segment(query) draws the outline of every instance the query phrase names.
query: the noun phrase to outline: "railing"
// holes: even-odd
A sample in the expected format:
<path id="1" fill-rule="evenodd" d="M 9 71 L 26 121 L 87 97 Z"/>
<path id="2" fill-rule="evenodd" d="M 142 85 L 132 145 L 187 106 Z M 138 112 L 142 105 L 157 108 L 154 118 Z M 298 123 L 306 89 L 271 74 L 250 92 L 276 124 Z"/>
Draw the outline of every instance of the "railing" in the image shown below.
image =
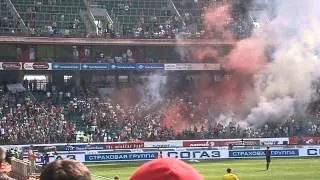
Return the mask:
<path id="1" fill-rule="evenodd" d="M 93 22 L 91 22 L 88 12 L 85 10 L 80 10 L 80 16 L 85 25 L 85 27 L 88 35 L 89 34 L 91 33 L 94 32 L 94 27 L 95 27 Z"/>
<path id="2" fill-rule="evenodd" d="M 182 22 L 184 26 L 185 24 L 185 23 L 182 17 L 176 7 L 173 1 L 171 0 L 167 0 L 168 5 L 177 15 L 180 19 Z"/>
<path id="3" fill-rule="evenodd" d="M 91 10 L 90 3 L 88 0 L 83 0 L 87 10 L 87 14 L 89 19 L 88 20 L 92 27 L 93 27 L 92 31 L 95 32 L 95 30 L 94 30 L 96 26 L 95 21 L 96 21 L 93 15 Z"/>
<path id="4" fill-rule="evenodd" d="M 20 22 L 20 26 L 21 26 L 24 33 L 27 33 L 28 31 L 28 29 L 26 25 L 22 19 L 20 15 L 13 4 L 11 0 L 6 0 L 7 4 L 10 8 L 11 9 L 11 13 L 15 18 L 16 19 Z"/>

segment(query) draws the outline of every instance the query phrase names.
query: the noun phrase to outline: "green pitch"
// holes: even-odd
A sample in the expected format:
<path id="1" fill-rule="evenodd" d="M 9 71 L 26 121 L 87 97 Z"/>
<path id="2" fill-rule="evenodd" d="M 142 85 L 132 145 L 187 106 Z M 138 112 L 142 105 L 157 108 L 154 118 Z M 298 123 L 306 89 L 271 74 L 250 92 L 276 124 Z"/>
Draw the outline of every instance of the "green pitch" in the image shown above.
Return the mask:
<path id="1" fill-rule="evenodd" d="M 263 159 L 249 160 L 223 160 L 207 161 L 203 161 L 199 163 L 192 163 L 192 166 L 200 172 L 204 176 L 205 180 L 221 180 L 226 168 L 230 167 L 234 169 L 234 173 L 238 175 L 241 180 L 320 180 L 320 158 L 307 158 L 305 159 L 272 159 L 271 169 L 268 171 L 264 171 L 265 167 L 265 162 Z M 86 164 L 89 168 L 94 176 L 94 179 L 105 179 L 114 177 L 115 175 L 119 175 L 121 180 L 127 180 L 130 175 L 141 163 L 95 163 L 93 164 Z"/>

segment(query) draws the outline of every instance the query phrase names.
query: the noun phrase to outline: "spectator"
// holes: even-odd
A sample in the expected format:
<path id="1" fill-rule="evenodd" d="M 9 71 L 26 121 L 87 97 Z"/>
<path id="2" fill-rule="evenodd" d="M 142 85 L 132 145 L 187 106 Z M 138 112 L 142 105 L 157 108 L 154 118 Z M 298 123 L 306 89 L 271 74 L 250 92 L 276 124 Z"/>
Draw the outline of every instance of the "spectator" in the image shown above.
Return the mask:
<path id="1" fill-rule="evenodd" d="M 80 162 L 72 160 L 58 160 L 51 163 L 42 171 L 40 176 L 40 180 L 91 180 L 91 176 L 89 171 L 87 167 L 85 166 Z"/>
<path id="2" fill-rule="evenodd" d="M 11 172 L 11 166 L 5 162 L 6 160 L 6 150 L 4 148 L 0 147 L 0 172 L 4 173 L 8 173 Z"/>

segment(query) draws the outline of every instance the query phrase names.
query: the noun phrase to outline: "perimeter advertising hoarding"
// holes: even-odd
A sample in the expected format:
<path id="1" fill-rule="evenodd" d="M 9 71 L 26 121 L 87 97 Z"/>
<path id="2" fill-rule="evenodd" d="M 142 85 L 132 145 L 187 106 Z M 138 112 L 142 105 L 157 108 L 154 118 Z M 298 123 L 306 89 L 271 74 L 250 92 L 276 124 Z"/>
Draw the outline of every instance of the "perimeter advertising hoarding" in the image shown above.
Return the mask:
<path id="1" fill-rule="evenodd" d="M 156 159 L 158 157 L 158 153 L 157 152 L 154 152 L 150 153 L 119 153 L 101 154 L 95 154 L 85 155 L 85 161 L 88 162 L 103 162 L 122 161 L 139 161 Z"/>
<path id="2" fill-rule="evenodd" d="M 86 71 L 91 71 L 102 70 L 106 71 L 109 70 L 109 64 L 101 63 L 83 63 L 85 64 L 81 64 L 81 70 Z"/>
<path id="3" fill-rule="evenodd" d="M 53 63 L 52 66 L 52 70 L 61 70 L 76 71 L 81 70 L 81 64 L 77 63 Z"/>
<path id="4" fill-rule="evenodd" d="M 289 140 L 289 144 L 292 145 L 320 145 L 320 137 L 314 136 L 293 136 L 295 137 L 290 137 Z"/>
<path id="5" fill-rule="evenodd" d="M 265 150 L 237 150 L 235 151 L 229 151 L 229 158 L 251 158 L 264 157 L 265 155 Z M 277 149 L 275 150 L 271 150 L 271 156 L 278 157 L 298 157 L 299 155 L 299 149 Z"/>
<path id="6" fill-rule="evenodd" d="M 167 71 L 216 71 L 221 70 L 221 68 L 220 64 L 214 63 L 172 63 L 170 64 L 164 64 L 164 69 Z"/>
<path id="7" fill-rule="evenodd" d="M 0 70 L 8 71 L 21 70 L 22 70 L 22 63 L 20 62 L 0 62 Z"/>
<path id="8" fill-rule="evenodd" d="M 241 139 L 230 139 L 228 140 L 193 140 L 183 141 L 183 147 L 206 147 L 223 146 L 227 146 L 231 144 L 236 145 L 260 145 L 260 141 L 258 139 L 256 140 L 250 140 L 246 139 L 242 141 Z"/>
<path id="9" fill-rule="evenodd" d="M 23 65 L 23 69 L 26 70 L 31 70 L 29 71 L 35 70 L 33 71 L 42 70 L 52 70 L 52 63 L 42 62 L 35 62 L 33 63 L 24 63 Z"/>

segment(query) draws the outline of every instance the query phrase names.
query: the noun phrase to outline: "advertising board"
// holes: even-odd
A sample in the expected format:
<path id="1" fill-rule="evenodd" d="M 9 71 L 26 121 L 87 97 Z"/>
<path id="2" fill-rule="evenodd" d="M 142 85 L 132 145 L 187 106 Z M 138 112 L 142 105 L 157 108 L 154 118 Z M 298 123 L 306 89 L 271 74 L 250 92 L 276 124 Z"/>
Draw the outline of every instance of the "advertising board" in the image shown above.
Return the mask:
<path id="1" fill-rule="evenodd" d="M 109 70 L 109 64 L 101 63 L 83 63 L 85 64 L 81 64 L 81 70 L 86 71 L 92 71 L 101 70 L 105 70 L 105 71 Z"/>
<path id="2" fill-rule="evenodd" d="M 264 150 L 237 150 L 233 151 L 229 151 L 229 158 L 251 158 L 264 157 L 265 155 L 265 154 Z M 299 149 L 284 149 L 280 150 L 272 150 L 271 152 L 271 156 L 278 157 L 286 157 L 299 156 Z"/>
<path id="3" fill-rule="evenodd" d="M 101 154 L 95 154 L 85 155 L 85 161 L 88 162 L 103 162 L 122 161 L 136 161 L 149 160 L 156 159 L 158 156 L 158 152 L 153 152 L 149 153 L 119 153 Z"/>
<path id="4" fill-rule="evenodd" d="M 21 70 L 22 70 L 22 63 L 20 62 L 0 62 L 0 70 L 8 71 Z"/>
<path id="5" fill-rule="evenodd" d="M 196 159 L 201 160 L 201 159 L 204 160 L 214 159 L 227 158 L 227 150 L 200 150 L 184 151 L 180 151 L 176 150 L 178 151 L 164 151 L 163 153 L 164 157 L 176 158 L 186 160 Z"/>
<path id="6" fill-rule="evenodd" d="M 206 147 L 223 146 L 227 146 L 231 144 L 236 145 L 260 145 L 260 141 L 259 140 L 237 139 L 229 139 L 223 140 L 223 139 L 221 140 L 193 140 L 183 141 L 183 147 Z"/>
<path id="7" fill-rule="evenodd" d="M 53 63 L 52 66 L 52 70 L 71 70 L 69 71 L 77 70 L 81 70 L 81 64 L 77 63 Z"/>
<path id="8" fill-rule="evenodd" d="M 164 64 L 155 64 L 157 63 L 151 64 L 143 63 L 140 63 L 136 64 L 136 69 L 140 71 L 144 71 L 159 70 L 164 70 Z"/>
<path id="9" fill-rule="evenodd" d="M 32 71 L 47 70 L 52 70 L 52 63 L 42 62 L 35 62 L 33 63 L 23 63 L 23 69 L 25 70 Z"/>

